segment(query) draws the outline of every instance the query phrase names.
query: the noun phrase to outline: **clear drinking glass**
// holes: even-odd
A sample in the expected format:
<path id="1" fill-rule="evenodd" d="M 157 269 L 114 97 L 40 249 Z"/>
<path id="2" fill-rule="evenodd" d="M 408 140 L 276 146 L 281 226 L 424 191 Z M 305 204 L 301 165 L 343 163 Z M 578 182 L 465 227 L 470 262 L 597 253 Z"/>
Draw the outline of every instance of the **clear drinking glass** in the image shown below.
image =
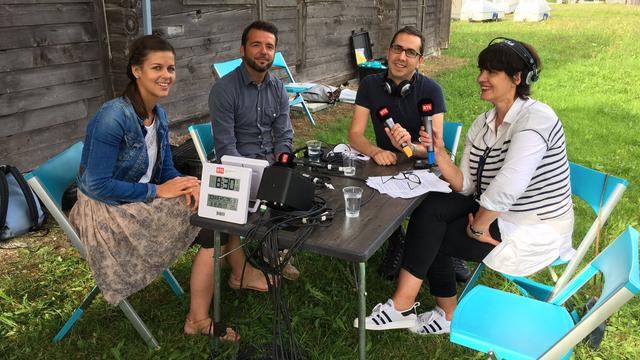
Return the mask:
<path id="1" fill-rule="evenodd" d="M 342 189 L 345 201 L 345 213 L 348 218 L 358 217 L 359 215 L 363 190 L 362 188 L 355 186 L 349 186 Z"/>
<path id="2" fill-rule="evenodd" d="M 346 151 L 342 153 L 343 165 L 343 171 L 344 175 L 349 176 L 354 176 L 356 172 L 355 162 L 356 160 L 356 153 L 351 151 Z"/>
<path id="3" fill-rule="evenodd" d="M 321 146 L 322 142 L 318 140 L 310 140 L 306 142 L 308 152 L 309 160 L 313 162 L 320 162 L 321 158 Z"/>

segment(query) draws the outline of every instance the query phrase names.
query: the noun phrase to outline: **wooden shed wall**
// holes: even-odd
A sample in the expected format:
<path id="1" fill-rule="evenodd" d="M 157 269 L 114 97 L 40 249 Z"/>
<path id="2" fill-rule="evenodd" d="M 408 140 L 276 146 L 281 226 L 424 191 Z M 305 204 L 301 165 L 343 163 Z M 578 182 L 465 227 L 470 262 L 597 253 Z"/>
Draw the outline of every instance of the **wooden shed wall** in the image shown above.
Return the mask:
<path id="1" fill-rule="evenodd" d="M 70 144 L 83 138 L 87 121 L 102 103 L 120 93 L 126 84 L 125 70 L 130 42 L 143 33 L 141 0 L 0 0 L 0 163 L 13 163 L 25 171 L 44 161 Z M 257 18 L 274 22 L 280 30 L 278 50 L 282 52 L 297 81 L 313 81 L 336 85 L 356 76 L 350 41 L 351 31 L 363 29 L 369 31 L 375 58 L 384 56 L 392 35 L 401 26 L 414 25 L 422 29 L 427 39 L 424 53 L 434 54 L 448 45 L 450 18 L 450 0 L 152 0 L 151 4 L 153 31 L 165 35 L 177 50 L 177 80 L 170 96 L 162 101 L 174 129 L 181 129 L 187 124 L 208 120 L 207 94 L 215 81 L 210 68 L 210 64 L 238 57 L 242 29 Z"/>
<path id="2" fill-rule="evenodd" d="M 96 8 L 93 0 L 0 0 L 0 163 L 15 164 L 23 170 L 28 170 L 84 136 L 87 119 L 105 99 L 105 74 L 99 26 L 104 26 L 102 9 Z"/>
<path id="3" fill-rule="evenodd" d="M 429 54 L 439 53 L 439 49 L 448 45 L 450 19 L 450 0 L 444 0 L 153 0 L 152 5 L 152 17 L 153 31 L 167 37 L 177 50 L 177 80 L 171 95 L 162 101 L 173 125 L 203 121 L 208 117 L 207 99 L 209 91 L 215 80 L 210 69 L 210 64 L 238 57 L 242 29 L 252 21 L 261 19 L 273 22 L 278 26 L 280 34 L 278 48 L 283 54 L 297 81 L 308 81 L 338 84 L 356 76 L 350 41 L 351 31 L 363 29 L 368 30 L 374 46 L 374 57 L 386 56 L 386 48 L 398 26 L 412 25 L 422 28 L 426 37 L 425 52 Z M 106 11 L 111 41 L 112 61 L 111 65 L 114 89 L 119 92 L 127 82 L 123 72 L 126 62 L 126 48 L 135 37 L 142 34 L 142 23 L 140 1 L 106 0 Z"/>

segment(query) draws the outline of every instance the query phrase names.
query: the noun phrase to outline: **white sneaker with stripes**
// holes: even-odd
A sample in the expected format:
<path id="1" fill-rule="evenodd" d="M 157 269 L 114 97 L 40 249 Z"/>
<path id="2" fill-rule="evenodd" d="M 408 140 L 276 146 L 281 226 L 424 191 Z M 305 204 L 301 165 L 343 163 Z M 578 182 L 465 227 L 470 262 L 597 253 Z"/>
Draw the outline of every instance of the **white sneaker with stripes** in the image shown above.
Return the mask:
<path id="1" fill-rule="evenodd" d="M 416 326 L 409 329 L 412 332 L 423 335 L 438 334 L 446 334 L 450 332 L 451 321 L 446 320 L 445 313 L 440 307 L 436 306 L 433 310 L 420 314 L 416 322 Z"/>
<path id="2" fill-rule="evenodd" d="M 416 326 L 417 315 L 416 308 L 421 304 L 417 302 L 409 309 L 402 311 L 395 310 L 393 302 L 390 298 L 385 304 L 380 303 L 375 306 L 370 316 L 366 317 L 365 324 L 365 328 L 368 330 L 383 330 L 398 329 L 411 328 Z M 354 327 L 358 328 L 358 320 L 357 317 L 354 321 Z"/>

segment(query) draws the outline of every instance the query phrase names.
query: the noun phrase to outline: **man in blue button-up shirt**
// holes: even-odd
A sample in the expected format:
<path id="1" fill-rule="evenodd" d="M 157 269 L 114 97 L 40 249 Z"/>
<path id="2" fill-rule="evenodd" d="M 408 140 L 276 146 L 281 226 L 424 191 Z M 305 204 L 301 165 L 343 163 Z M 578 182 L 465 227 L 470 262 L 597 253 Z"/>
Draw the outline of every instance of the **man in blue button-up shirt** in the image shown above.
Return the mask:
<path id="1" fill-rule="evenodd" d="M 283 152 L 291 152 L 293 132 L 289 115 L 289 98 L 282 82 L 268 72 L 272 64 L 276 52 L 277 38 L 277 28 L 272 24 L 260 20 L 248 25 L 243 34 L 240 50 L 243 62 L 238 68 L 216 81 L 209 95 L 209 106 L 211 117 L 216 155 L 219 159 L 222 155 L 229 155 L 256 158 L 265 158 L 273 162 L 273 157 Z"/>
<path id="2" fill-rule="evenodd" d="M 273 24 L 262 21 L 256 21 L 244 28 L 240 50 L 243 62 L 233 71 L 215 82 L 209 96 L 209 103 L 216 155 L 217 158 L 227 155 L 266 159 L 271 163 L 283 152 L 292 152 L 293 131 L 289 115 L 289 98 L 281 80 L 269 73 L 276 51 L 278 30 Z M 232 272 L 228 284 L 233 288 L 247 288 L 260 291 L 267 291 L 265 279 L 258 279 L 254 274 L 258 271 L 248 264 L 245 273 L 245 279 L 240 279 L 240 275 Z M 233 252 L 227 257 L 232 269 L 243 268 L 245 259 L 243 252 Z M 299 276 L 298 270 L 289 263 L 283 270 L 283 277 L 293 280 Z M 238 235 L 228 235 L 228 247 L 235 248 L 241 243 Z M 198 242 L 205 248 L 213 247 L 211 243 L 204 240 Z M 212 255 L 205 261 L 212 261 Z"/>

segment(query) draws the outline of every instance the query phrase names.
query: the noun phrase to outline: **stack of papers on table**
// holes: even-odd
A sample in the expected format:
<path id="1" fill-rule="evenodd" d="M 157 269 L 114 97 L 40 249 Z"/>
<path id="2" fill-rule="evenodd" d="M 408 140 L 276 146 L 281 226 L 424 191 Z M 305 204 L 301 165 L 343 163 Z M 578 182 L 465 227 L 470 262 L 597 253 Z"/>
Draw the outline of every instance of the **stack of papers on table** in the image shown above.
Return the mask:
<path id="1" fill-rule="evenodd" d="M 370 177 L 366 180 L 368 186 L 377 190 L 381 193 L 396 198 L 412 198 L 426 193 L 430 191 L 449 193 L 451 190 L 448 183 L 444 181 L 428 170 L 414 170 L 410 171 L 405 171 L 393 176 L 386 176 Z"/>

